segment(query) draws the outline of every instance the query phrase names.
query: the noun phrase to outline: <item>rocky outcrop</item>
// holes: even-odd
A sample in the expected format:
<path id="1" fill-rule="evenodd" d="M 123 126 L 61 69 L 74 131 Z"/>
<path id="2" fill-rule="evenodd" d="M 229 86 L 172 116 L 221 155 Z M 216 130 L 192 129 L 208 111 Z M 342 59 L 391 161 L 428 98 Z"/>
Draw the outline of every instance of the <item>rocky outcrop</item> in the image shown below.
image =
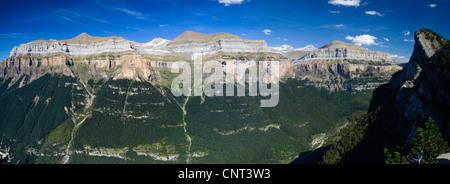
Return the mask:
<path id="1" fill-rule="evenodd" d="M 374 162 L 383 163 L 384 159 L 383 154 L 383 148 L 387 148 L 392 149 L 398 145 L 402 146 L 411 141 L 418 127 L 422 126 L 430 116 L 439 127 L 445 140 L 449 141 L 450 135 L 450 114 L 448 110 L 450 106 L 450 69 L 449 61 L 450 54 L 450 42 L 441 36 L 428 29 L 421 29 L 415 32 L 415 40 L 414 51 L 410 60 L 403 69 L 392 76 L 389 83 L 381 86 L 375 90 L 370 106 L 369 113 L 375 116 L 367 132 L 366 140 L 359 145 L 354 151 L 361 157 L 352 161 L 357 162 Z"/>

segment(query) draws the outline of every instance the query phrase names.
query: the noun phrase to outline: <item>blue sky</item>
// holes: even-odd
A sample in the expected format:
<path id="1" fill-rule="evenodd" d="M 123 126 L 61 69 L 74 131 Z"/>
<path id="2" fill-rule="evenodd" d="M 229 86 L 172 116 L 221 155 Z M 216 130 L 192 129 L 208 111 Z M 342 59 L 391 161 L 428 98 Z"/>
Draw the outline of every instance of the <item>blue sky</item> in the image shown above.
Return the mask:
<path id="1" fill-rule="evenodd" d="M 0 0 L 0 60 L 6 59 L 14 46 L 40 39 L 69 39 L 85 32 L 93 36 L 121 36 L 129 40 L 140 42 L 148 42 L 155 38 L 163 38 L 171 40 L 186 30 L 190 30 L 206 33 L 228 32 L 249 39 L 262 39 L 267 41 L 268 45 L 273 47 L 285 44 L 291 45 L 297 48 L 311 44 L 316 47 L 320 47 L 332 41 L 337 40 L 358 44 L 369 49 L 383 52 L 387 52 L 404 60 L 408 60 L 413 50 L 414 31 L 423 27 L 431 29 L 450 39 L 450 0 L 295 0 L 159 0 L 148 0 L 134 1 L 116 0 L 112 1 L 104 0 L 38 1 L 12 0 Z"/>

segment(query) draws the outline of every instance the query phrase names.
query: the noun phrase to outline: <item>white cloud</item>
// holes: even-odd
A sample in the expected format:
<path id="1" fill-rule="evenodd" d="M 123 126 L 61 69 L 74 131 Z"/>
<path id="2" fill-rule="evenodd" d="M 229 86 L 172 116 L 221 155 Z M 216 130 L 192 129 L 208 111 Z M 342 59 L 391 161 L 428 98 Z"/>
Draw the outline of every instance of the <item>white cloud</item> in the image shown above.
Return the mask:
<path id="1" fill-rule="evenodd" d="M 383 40 L 387 41 L 391 41 L 387 38 L 383 38 Z"/>
<path id="2" fill-rule="evenodd" d="M 134 16 L 138 19 L 146 20 L 148 19 L 144 16 L 143 15 L 142 13 L 132 10 L 131 10 L 124 8 L 115 8 L 115 10 L 120 11 L 124 13 L 128 14 L 132 16 Z"/>
<path id="3" fill-rule="evenodd" d="M 405 42 L 414 42 L 414 40 L 410 39 L 404 39 Z"/>
<path id="4" fill-rule="evenodd" d="M 242 4 L 243 1 L 246 1 L 244 0 L 218 0 L 218 2 L 225 5 L 225 6 L 229 6 L 235 4 Z"/>
<path id="5" fill-rule="evenodd" d="M 170 26 L 167 24 L 162 24 L 158 26 L 161 28 Z"/>
<path id="6" fill-rule="evenodd" d="M 119 11 L 135 17 L 136 19 L 147 20 L 147 16 L 137 11 L 124 8 L 118 7 L 109 6 L 104 4 L 99 0 L 95 0 L 95 3 L 102 7 L 103 8 L 109 10 Z"/>
<path id="7" fill-rule="evenodd" d="M 328 29 L 340 29 L 345 27 L 345 25 L 343 24 L 331 24 L 327 25 L 320 26 L 317 28 Z"/>
<path id="8" fill-rule="evenodd" d="M 349 6 L 353 6 L 357 7 L 360 6 L 361 0 L 331 0 L 327 2 L 330 4 L 336 5 Z"/>
<path id="9" fill-rule="evenodd" d="M 365 13 L 369 15 L 376 15 L 381 17 L 384 15 L 380 13 L 375 11 L 366 11 Z"/>
<path id="10" fill-rule="evenodd" d="M 268 35 L 272 35 L 271 34 L 272 31 L 268 29 L 265 29 L 261 32 L 264 32 L 264 34 Z"/>
<path id="11" fill-rule="evenodd" d="M 128 27 L 127 25 L 127 28 L 136 30 L 141 31 L 148 31 L 146 29 L 135 27 Z"/>
<path id="12" fill-rule="evenodd" d="M 410 31 L 406 30 L 404 31 L 403 32 L 404 36 L 409 36 L 410 35 Z"/>
<path id="13" fill-rule="evenodd" d="M 437 7 L 437 4 L 430 4 L 426 6 L 433 8 Z"/>
<path id="14" fill-rule="evenodd" d="M 399 59 L 403 59 L 406 57 L 402 56 L 396 55 L 391 55 L 391 58 L 396 59 L 394 58 Z"/>
<path id="15" fill-rule="evenodd" d="M 329 10 L 329 13 L 335 14 L 339 14 L 341 12 L 339 11 L 335 11 Z"/>
<path id="16" fill-rule="evenodd" d="M 284 38 L 284 41 L 287 41 L 287 38 Z"/>
<path id="17" fill-rule="evenodd" d="M 374 36 L 369 35 L 365 34 L 364 35 L 354 36 L 349 36 L 345 37 L 345 39 L 350 40 L 355 44 L 360 46 L 365 45 L 378 45 L 381 43 L 376 43 L 375 40 L 378 39 Z"/>

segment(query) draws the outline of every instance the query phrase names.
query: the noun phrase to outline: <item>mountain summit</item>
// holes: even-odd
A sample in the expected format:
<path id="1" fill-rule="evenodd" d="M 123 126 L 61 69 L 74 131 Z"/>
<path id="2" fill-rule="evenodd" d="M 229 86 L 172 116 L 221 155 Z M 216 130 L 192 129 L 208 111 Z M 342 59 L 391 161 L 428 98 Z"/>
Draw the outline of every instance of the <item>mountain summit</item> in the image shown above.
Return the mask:
<path id="1" fill-rule="evenodd" d="M 209 34 L 205 34 L 188 30 L 184 32 L 177 37 L 168 44 L 170 45 L 174 45 L 186 43 L 206 43 L 211 42 L 222 39 L 235 39 L 246 40 L 242 38 L 228 33 L 221 33 Z"/>
<path id="2" fill-rule="evenodd" d="M 99 42 L 103 42 L 112 39 L 125 39 L 121 37 L 111 36 L 113 37 L 94 37 L 84 32 L 79 35 L 71 39 L 66 40 L 62 40 L 59 42 L 64 42 L 70 44 L 89 44 Z"/>
<path id="3" fill-rule="evenodd" d="M 357 45 L 352 44 L 343 42 L 338 40 L 331 42 L 325 45 L 318 49 L 334 49 L 345 48 L 349 48 L 357 50 L 368 50 Z"/>

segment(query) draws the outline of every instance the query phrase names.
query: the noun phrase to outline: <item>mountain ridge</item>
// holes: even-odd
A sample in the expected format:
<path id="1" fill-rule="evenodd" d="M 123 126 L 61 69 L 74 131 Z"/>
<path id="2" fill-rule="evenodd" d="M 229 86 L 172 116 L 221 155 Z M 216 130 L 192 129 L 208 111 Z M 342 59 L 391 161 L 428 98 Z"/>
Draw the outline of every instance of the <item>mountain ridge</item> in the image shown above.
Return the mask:
<path id="1" fill-rule="evenodd" d="M 433 119 L 442 134 L 444 140 L 449 141 L 450 137 L 450 116 L 448 112 L 450 108 L 450 68 L 449 62 L 450 50 L 450 41 L 449 41 L 431 30 L 422 28 L 415 32 L 415 43 L 413 52 L 410 61 L 405 65 L 404 69 L 394 74 L 388 83 L 380 86 L 374 91 L 368 112 L 372 117 L 368 122 L 368 127 L 364 136 L 365 138 L 344 158 L 343 162 L 354 163 L 384 163 L 385 159 L 383 149 L 396 150 L 397 146 L 406 147 L 408 143 L 412 142 L 413 137 L 418 127 L 423 127 L 429 117 Z"/>
<path id="2" fill-rule="evenodd" d="M 76 71 L 88 76 L 86 72 L 94 78 L 116 78 L 144 79 L 149 81 L 156 80 L 160 75 L 150 71 L 155 67 L 169 68 L 173 62 L 179 60 L 190 60 L 193 53 L 201 53 L 208 58 L 222 59 L 225 63 L 244 58 L 277 60 L 281 62 L 280 73 L 281 77 L 289 77 L 307 79 L 314 83 L 316 87 L 325 87 L 329 89 L 334 89 L 338 88 L 351 90 L 352 88 L 342 84 L 362 76 L 382 76 L 383 80 L 375 83 L 375 87 L 380 84 L 395 71 L 401 68 L 389 62 L 389 54 L 367 50 L 363 50 L 358 46 L 338 41 L 332 42 L 318 49 L 311 45 L 296 50 L 291 46 L 287 45 L 277 48 L 270 48 L 264 40 L 247 40 L 227 33 L 205 34 L 189 31 L 185 31 L 173 41 L 157 38 L 147 43 L 137 43 L 133 41 L 129 41 L 121 37 L 93 37 L 84 32 L 71 39 L 59 41 L 53 40 L 31 42 L 13 48 L 10 57 L 0 64 L 0 76 L 18 77 L 22 74 L 28 74 L 34 79 L 48 72 L 62 73 L 67 76 L 72 76 L 70 68 L 78 70 L 82 64 L 88 66 L 82 71 Z M 361 86 L 354 89 L 364 89 L 368 87 Z M 229 54 L 239 56 L 230 58 Z M 190 34 L 193 39 L 186 39 Z M 225 38 L 240 38 L 238 39 L 223 39 Z M 331 82 L 339 84 L 324 84 Z M 212 42 L 202 43 L 206 40 Z M 193 43 L 189 41 L 196 41 L 199 43 Z M 173 44 L 178 40 L 179 44 Z"/>
<path id="3" fill-rule="evenodd" d="M 349 48 L 359 50 L 369 50 L 361 47 L 357 45 L 344 42 L 339 40 L 335 40 L 319 48 L 320 49 L 334 49 L 345 48 Z"/>

